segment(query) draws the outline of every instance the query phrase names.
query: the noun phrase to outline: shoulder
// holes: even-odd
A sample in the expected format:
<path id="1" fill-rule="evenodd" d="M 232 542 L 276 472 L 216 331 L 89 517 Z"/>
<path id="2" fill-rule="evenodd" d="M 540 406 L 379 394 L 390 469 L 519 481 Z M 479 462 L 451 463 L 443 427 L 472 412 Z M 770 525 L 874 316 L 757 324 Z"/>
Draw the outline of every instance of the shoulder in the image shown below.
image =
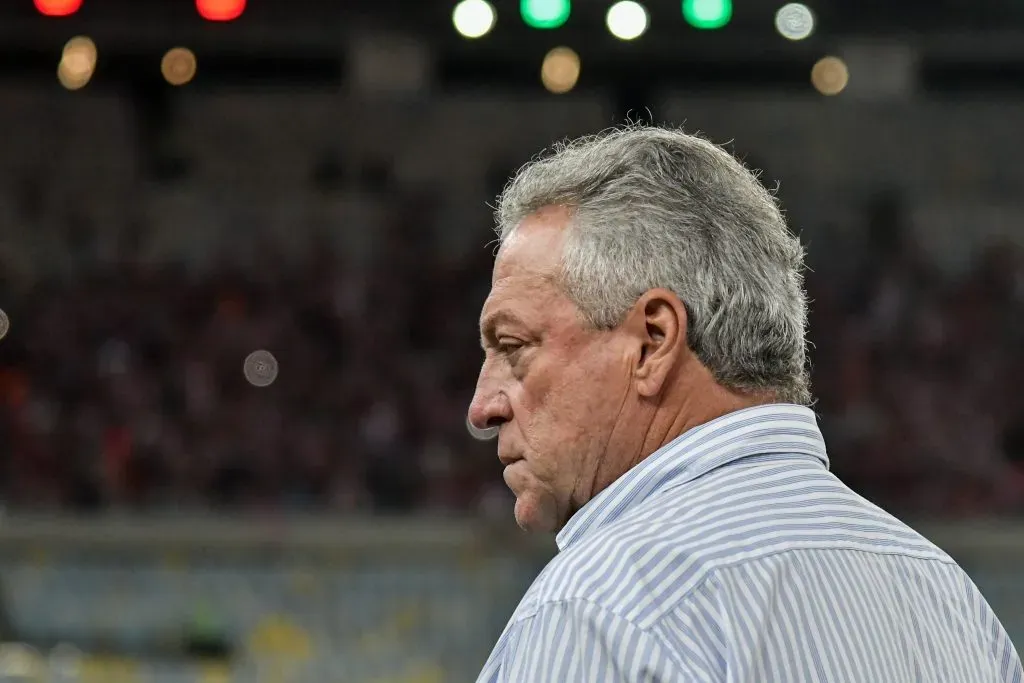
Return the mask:
<path id="1" fill-rule="evenodd" d="M 532 607 L 536 611 L 547 605 L 580 602 L 591 604 L 634 623 L 642 628 L 650 627 L 669 605 L 677 603 L 706 579 L 708 567 L 700 550 L 677 541 L 678 533 L 674 525 L 660 522 L 638 520 L 631 522 L 624 520 L 562 552 L 553 559 L 538 578 L 530 592 Z M 660 607 L 652 612 L 656 602 Z"/>
<path id="2" fill-rule="evenodd" d="M 534 608 L 561 601 L 588 600 L 645 628 L 673 611 L 686 608 L 687 598 L 726 568 L 776 563 L 771 558 L 797 550 L 828 554 L 848 550 L 950 561 L 947 555 L 898 520 L 856 495 L 828 472 L 806 474 L 766 467 L 756 474 L 759 486 L 748 486 L 750 473 L 740 468 L 714 473 L 677 490 L 663 491 L 646 506 L 584 538 L 555 557 L 538 578 L 531 591 Z"/>
<path id="3" fill-rule="evenodd" d="M 581 683 L 599 680 L 625 683 L 634 681 L 713 680 L 708 657 L 689 657 L 659 630 L 642 628 L 621 615 L 593 601 L 579 598 L 546 602 L 530 615 L 510 624 L 494 649 L 479 679 L 490 683 L 518 681 L 559 681 L 565 683 Z"/>

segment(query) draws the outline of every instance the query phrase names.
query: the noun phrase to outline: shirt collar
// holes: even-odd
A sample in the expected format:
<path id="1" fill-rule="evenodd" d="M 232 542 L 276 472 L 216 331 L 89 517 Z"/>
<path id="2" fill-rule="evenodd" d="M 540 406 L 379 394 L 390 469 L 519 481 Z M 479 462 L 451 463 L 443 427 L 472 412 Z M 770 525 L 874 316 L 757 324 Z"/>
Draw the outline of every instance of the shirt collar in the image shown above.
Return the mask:
<path id="1" fill-rule="evenodd" d="M 558 548 L 563 551 L 591 532 L 617 519 L 659 491 L 672 486 L 691 481 L 716 468 L 749 456 L 771 454 L 801 454 L 817 458 L 826 469 L 829 465 L 824 442 L 813 411 L 806 407 L 792 404 L 770 404 L 735 411 L 693 428 L 644 459 L 588 502 L 575 513 L 556 537 Z"/>

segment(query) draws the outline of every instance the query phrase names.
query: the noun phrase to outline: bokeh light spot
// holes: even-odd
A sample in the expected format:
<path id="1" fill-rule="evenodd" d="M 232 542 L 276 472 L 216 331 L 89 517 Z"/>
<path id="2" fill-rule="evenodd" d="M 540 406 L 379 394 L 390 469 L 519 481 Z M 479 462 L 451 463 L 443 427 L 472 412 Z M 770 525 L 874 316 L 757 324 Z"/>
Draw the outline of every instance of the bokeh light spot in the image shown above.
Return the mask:
<path id="1" fill-rule="evenodd" d="M 255 387 L 267 387 L 277 379 L 279 368 L 278 362 L 273 354 L 266 350 L 258 350 L 249 354 L 246 358 L 243 366 L 243 370 L 246 380 Z"/>

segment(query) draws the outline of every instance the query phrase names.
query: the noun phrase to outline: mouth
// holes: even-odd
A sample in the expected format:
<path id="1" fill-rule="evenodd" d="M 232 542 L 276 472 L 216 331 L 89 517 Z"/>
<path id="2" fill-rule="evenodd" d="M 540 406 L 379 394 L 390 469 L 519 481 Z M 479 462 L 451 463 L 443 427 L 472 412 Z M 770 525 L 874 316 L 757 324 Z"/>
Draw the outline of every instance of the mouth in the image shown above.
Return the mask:
<path id="1" fill-rule="evenodd" d="M 505 466 L 509 466 L 519 461 L 523 460 L 523 458 L 519 456 L 510 455 L 504 454 L 499 454 L 498 457 L 499 461 Z"/>

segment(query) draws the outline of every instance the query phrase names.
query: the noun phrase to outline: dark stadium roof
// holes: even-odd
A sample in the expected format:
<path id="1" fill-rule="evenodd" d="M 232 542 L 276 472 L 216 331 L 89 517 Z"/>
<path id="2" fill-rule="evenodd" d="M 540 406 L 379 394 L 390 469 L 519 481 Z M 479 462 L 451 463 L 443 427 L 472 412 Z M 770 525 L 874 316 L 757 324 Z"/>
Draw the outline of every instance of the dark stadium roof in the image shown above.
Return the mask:
<path id="1" fill-rule="evenodd" d="M 524 26 L 518 15 L 519 0 L 491 0 L 500 16 L 494 32 L 475 42 L 460 38 L 451 27 L 452 0 L 250 0 L 242 18 L 222 25 L 205 21 L 196 13 L 194 0 L 87 0 L 74 16 L 57 19 L 40 16 L 30 0 L 0 1 L 0 69 L 7 74 L 45 72 L 52 77 L 54 56 L 70 35 L 89 34 L 100 46 L 110 73 L 130 73 L 141 57 L 158 54 L 174 45 L 189 45 L 201 56 L 204 78 L 277 77 L 283 81 L 337 82 L 343 72 L 349 35 L 377 31 L 400 32 L 429 45 L 444 82 L 461 81 L 485 85 L 515 85 L 518 79 L 535 84 L 538 59 L 554 45 L 567 44 L 579 50 L 587 65 L 585 78 L 596 78 L 603 84 L 644 80 L 699 87 L 713 85 L 778 87 L 791 81 L 806 85 L 808 65 L 824 54 L 838 52 L 852 40 L 888 38 L 911 43 L 920 55 L 924 70 L 938 82 L 1018 87 L 1024 80 L 1024 3 L 1012 0 L 804 0 L 817 14 L 817 31 L 807 40 L 795 43 L 780 38 L 774 31 L 773 15 L 785 0 L 733 0 L 733 20 L 722 30 L 697 31 L 682 21 L 679 0 L 643 0 L 651 15 L 651 29 L 641 40 L 626 44 L 611 37 L 602 23 L 611 0 L 574 0 L 570 22 L 556 31 L 537 31 Z"/>

